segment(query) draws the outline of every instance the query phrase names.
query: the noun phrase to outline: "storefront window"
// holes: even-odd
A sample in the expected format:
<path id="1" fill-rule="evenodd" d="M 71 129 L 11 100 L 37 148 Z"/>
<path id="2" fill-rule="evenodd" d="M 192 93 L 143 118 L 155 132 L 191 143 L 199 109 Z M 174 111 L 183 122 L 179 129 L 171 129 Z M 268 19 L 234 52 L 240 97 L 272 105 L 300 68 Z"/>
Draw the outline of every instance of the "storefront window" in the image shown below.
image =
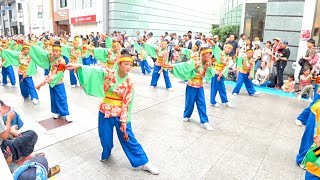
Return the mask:
<path id="1" fill-rule="evenodd" d="M 245 34 L 252 39 L 256 37 L 262 38 L 264 29 L 266 13 L 266 3 L 247 3 L 245 9 L 245 13 L 244 32 Z"/>
<path id="2" fill-rule="evenodd" d="M 67 6 L 67 0 L 60 0 L 60 8 L 68 7 Z"/>
<path id="3" fill-rule="evenodd" d="M 315 10 L 314 26 L 313 27 L 312 36 L 316 43 L 316 46 L 320 47 L 320 0 L 317 0 L 317 4 Z"/>

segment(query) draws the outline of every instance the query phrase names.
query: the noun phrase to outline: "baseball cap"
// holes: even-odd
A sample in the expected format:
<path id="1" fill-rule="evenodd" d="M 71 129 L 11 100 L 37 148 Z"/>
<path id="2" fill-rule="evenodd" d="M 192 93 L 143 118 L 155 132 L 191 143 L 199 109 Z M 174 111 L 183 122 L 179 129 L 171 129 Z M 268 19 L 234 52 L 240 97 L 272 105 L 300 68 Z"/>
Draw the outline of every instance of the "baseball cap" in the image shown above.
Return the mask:
<path id="1" fill-rule="evenodd" d="M 215 39 L 219 37 L 218 35 L 214 35 L 213 38 Z"/>
<path id="2" fill-rule="evenodd" d="M 288 41 L 284 40 L 283 43 L 284 44 L 288 45 Z"/>

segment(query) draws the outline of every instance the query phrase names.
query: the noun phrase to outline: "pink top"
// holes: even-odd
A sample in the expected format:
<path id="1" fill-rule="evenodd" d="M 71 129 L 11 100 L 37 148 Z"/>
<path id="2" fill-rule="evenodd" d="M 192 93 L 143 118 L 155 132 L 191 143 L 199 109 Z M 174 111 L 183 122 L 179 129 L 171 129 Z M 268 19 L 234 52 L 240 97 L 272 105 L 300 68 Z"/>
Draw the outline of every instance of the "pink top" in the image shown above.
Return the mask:
<path id="1" fill-rule="evenodd" d="M 310 85 L 312 80 L 311 79 L 311 75 L 310 78 L 306 79 L 307 80 L 302 80 L 302 78 L 300 78 L 300 88 L 301 88 L 307 85 Z M 303 76 L 305 78 L 307 77 L 304 75 L 300 75 Z"/>

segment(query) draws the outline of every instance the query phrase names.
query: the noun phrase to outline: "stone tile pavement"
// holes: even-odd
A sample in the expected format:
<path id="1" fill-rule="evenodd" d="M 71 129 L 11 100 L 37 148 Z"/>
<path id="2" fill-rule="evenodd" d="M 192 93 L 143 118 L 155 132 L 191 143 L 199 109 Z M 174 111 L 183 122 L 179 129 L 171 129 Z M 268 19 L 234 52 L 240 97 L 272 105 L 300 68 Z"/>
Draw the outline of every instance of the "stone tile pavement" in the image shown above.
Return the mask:
<path id="1" fill-rule="evenodd" d="M 80 87 L 71 89 L 67 73 L 65 79 L 69 105 L 71 115 L 69 119 L 75 122 L 48 131 L 37 122 L 50 117 L 50 103 L 48 87 L 44 87 L 39 91 L 40 105 L 34 106 L 30 100 L 26 100 L 23 105 L 17 109 L 25 123 L 24 129 L 33 129 L 39 134 L 39 140 L 36 146 L 37 151 L 44 152 L 51 165 L 60 164 L 62 170 L 55 179 L 197 179 L 227 179 L 255 179 L 259 180 L 268 179 L 290 179 L 295 180 L 304 179 L 304 172 L 295 165 L 295 156 L 297 152 L 304 127 L 297 127 L 294 123 L 295 117 L 309 104 L 304 101 L 266 94 L 262 94 L 258 97 L 249 97 L 243 89 L 240 95 L 235 97 L 231 95 L 231 87 L 227 87 L 229 99 L 236 107 L 232 109 L 224 107 L 214 108 L 209 105 L 209 86 L 205 84 L 206 101 L 210 124 L 214 127 L 214 131 L 210 132 L 200 128 L 199 119 L 196 108 L 190 122 L 182 122 L 182 115 L 184 108 L 185 84 L 174 78 L 172 78 L 174 92 L 165 91 L 163 76 L 159 81 L 159 87 L 154 89 L 149 88 L 151 76 L 142 76 L 138 70 L 134 70 L 131 75 L 136 87 L 134 103 L 132 126 L 137 138 L 147 153 L 151 162 L 161 169 L 161 175 L 155 176 L 131 167 L 115 135 L 114 141 L 115 145 L 110 159 L 103 164 L 99 160 L 101 149 L 97 131 L 97 120 L 99 99 L 85 95 Z M 0 86 L 0 93 L 20 94 L 18 87 Z M 43 77 L 41 70 L 34 79 L 36 85 Z"/>

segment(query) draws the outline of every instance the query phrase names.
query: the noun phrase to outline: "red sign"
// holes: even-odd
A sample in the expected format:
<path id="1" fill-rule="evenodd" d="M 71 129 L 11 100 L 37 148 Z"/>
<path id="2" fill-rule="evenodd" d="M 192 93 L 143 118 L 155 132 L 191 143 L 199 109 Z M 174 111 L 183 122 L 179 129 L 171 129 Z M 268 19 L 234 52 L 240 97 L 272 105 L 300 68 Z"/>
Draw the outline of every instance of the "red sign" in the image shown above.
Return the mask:
<path id="1" fill-rule="evenodd" d="M 96 15 L 92 15 L 88 16 L 84 16 L 71 18 L 71 24 L 76 24 L 85 23 L 96 22 Z"/>

